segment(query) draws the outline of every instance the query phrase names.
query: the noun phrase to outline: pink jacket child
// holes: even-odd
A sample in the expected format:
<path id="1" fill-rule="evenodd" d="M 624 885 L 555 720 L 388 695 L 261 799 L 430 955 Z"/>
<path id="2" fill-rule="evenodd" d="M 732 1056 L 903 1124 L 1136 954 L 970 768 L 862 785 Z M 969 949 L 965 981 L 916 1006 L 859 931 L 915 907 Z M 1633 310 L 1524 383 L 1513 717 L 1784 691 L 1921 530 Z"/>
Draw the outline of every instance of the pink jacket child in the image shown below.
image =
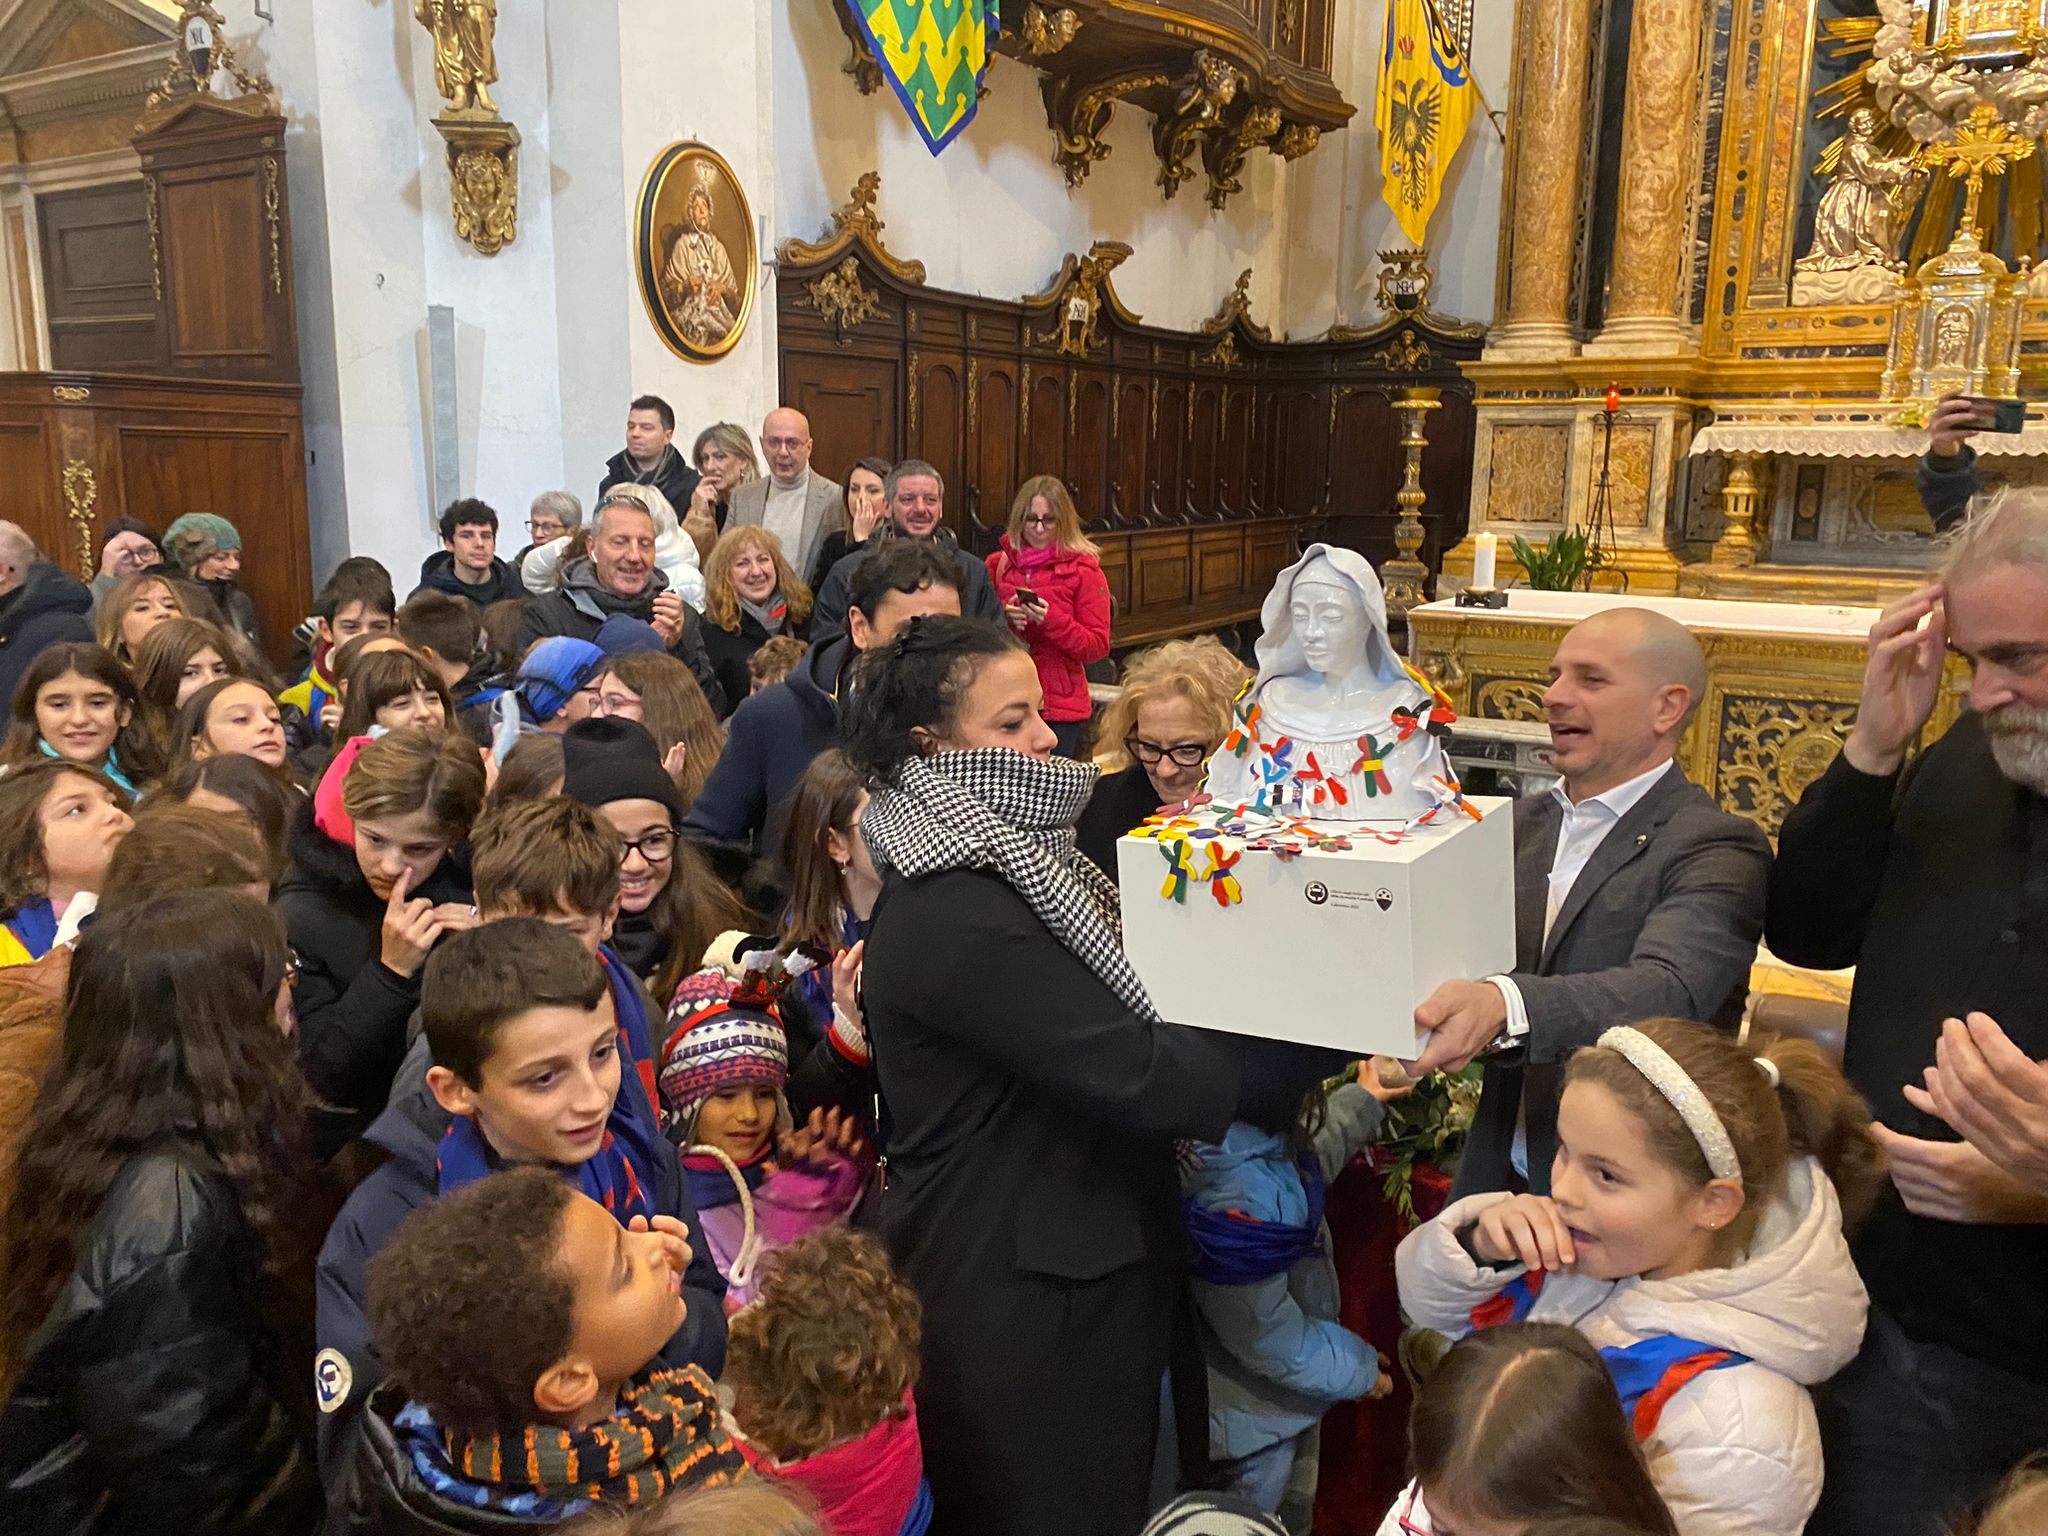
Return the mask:
<path id="1" fill-rule="evenodd" d="M 1005 533 L 999 550 L 986 558 L 997 596 L 1006 606 L 1018 601 L 1019 588 L 1029 591 L 1046 610 L 1043 619 L 1025 624 L 1021 632 L 1038 672 L 1045 699 L 1044 718 L 1054 722 L 1086 721 L 1092 710 L 1085 667 L 1109 655 L 1111 636 L 1111 599 L 1106 579 L 1095 554 L 1051 546 L 1019 549 Z"/>
<path id="2" fill-rule="evenodd" d="M 664 1132 L 680 1151 L 703 1242 L 728 1285 L 726 1311 L 735 1312 L 754 1298 L 762 1257 L 819 1228 L 845 1220 L 857 1202 L 868 1173 L 852 1123 L 818 1115 L 802 1130 L 793 1130 L 784 1091 L 788 1073 L 787 1039 L 772 992 L 747 978 L 736 981 L 713 968 L 684 979 L 671 1009 L 658 1079 Z"/>

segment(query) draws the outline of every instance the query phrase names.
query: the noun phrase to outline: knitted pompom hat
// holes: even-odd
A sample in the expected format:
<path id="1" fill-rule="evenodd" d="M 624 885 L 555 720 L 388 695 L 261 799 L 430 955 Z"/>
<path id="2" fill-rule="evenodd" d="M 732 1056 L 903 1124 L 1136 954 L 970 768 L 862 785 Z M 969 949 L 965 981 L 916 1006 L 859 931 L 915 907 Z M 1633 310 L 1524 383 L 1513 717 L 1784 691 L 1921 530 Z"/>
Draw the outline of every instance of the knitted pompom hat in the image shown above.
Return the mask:
<path id="1" fill-rule="evenodd" d="M 693 1140 L 698 1111 L 715 1092 L 759 1084 L 782 1092 L 788 1077 L 788 1050 L 784 1028 L 773 1009 L 734 1003 L 732 980 L 717 970 L 705 970 L 684 979 L 671 1009 L 658 1079 L 664 1130 L 674 1142 L 686 1146 Z"/>

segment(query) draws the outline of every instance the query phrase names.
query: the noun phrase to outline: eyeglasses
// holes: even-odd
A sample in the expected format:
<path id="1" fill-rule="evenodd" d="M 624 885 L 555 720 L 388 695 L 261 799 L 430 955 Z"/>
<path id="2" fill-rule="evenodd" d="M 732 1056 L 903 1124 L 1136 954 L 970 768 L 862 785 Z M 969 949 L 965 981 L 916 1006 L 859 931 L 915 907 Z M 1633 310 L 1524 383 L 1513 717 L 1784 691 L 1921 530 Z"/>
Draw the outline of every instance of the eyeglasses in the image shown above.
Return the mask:
<path id="1" fill-rule="evenodd" d="M 296 951 L 288 948 L 284 971 L 284 984 L 295 990 L 302 973 L 302 962 Z"/>
<path id="2" fill-rule="evenodd" d="M 563 524 L 553 519 L 537 518 L 528 520 L 529 531 L 537 538 L 551 538 L 560 536 L 565 530 Z"/>
<path id="3" fill-rule="evenodd" d="M 1048 528 L 1055 527 L 1057 523 L 1056 516 L 1048 515 L 1044 516 L 1028 515 L 1023 520 L 1023 526 L 1037 528 Z"/>
<path id="4" fill-rule="evenodd" d="M 1164 759 L 1169 759 L 1177 766 L 1188 768 L 1199 766 L 1210 753 L 1211 749 L 1207 744 L 1199 742 L 1185 742 L 1169 746 L 1158 744 L 1133 735 L 1126 738 L 1123 744 L 1126 751 L 1141 764 L 1152 767 Z"/>
<path id="5" fill-rule="evenodd" d="M 637 839 L 624 841 L 620 863 L 636 851 L 647 864 L 654 865 L 668 862 L 673 854 L 676 842 L 676 833 L 671 829 L 654 829 Z"/>

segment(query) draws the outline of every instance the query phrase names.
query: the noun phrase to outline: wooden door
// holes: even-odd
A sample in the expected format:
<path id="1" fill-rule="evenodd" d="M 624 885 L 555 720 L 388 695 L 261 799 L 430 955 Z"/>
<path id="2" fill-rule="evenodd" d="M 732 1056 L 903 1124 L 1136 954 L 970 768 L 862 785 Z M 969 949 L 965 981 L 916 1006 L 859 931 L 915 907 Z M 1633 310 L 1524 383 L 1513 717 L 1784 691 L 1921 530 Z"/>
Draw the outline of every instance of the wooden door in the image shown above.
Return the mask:
<path id="1" fill-rule="evenodd" d="M 1065 482 L 1070 481 L 1067 453 L 1067 416 L 1070 381 L 1068 368 L 1063 365 L 1034 360 L 1025 364 L 1024 413 L 1022 424 L 1023 458 L 1018 467 L 1020 479 L 1039 474 L 1051 474 Z"/>
<path id="2" fill-rule="evenodd" d="M 1113 386 L 1112 435 L 1114 439 L 1110 512 L 1128 521 L 1143 518 L 1151 511 L 1148 476 L 1148 447 L 1151 439 L 1150 414 L 1151 387 L 1147 377 L 1119 372 Z"/>
<path id="3" fill-rule="evenodd" d="M 1219 379 L 1197 377 L 1192 383 L 1188 438 L 1192 509 L 1197 516 L 1212 517 L 1218 513 L 1222 461 L 1223 404 L 1224 388 Z"/>
<path id="4" fill-rule="evenodd" d="M 784 353 L 783 372 L 787 387 L 782 395 L 811 421 L 814 463 L 820 471 L 843 485 L 848 469 L 861 458 L 876 455 L 893 461 L 903 455 L 899 437 L 898 372 L 895 360 L 830 352 Z"/>
<path id="5" fill-rule="evenodd" d="M 1267 397 L 1269 465 L 1264 483 L 1264 511 L 1297 516 L 1315 511 L 1322 502 L 1329 450 L 1328 416 L 1323 385 L 1302 381 L 1270 388 Z"/>
<path id="6" fill-rule="evenodd" d="M 1217 484 L 1217 505 L 1219 510 L 1232 518 L 1252 515 L 1257 499 L 1253 476 L 1253 452 L 1255 393 L 1250 382 L 1225 384 L 1221 399 L 1221 435 Z"/>
<path id="7" fill-rule="evenodd" d="M 1170 375 L 1157 379 L 1150 414 L 1148 469 L 1151 492 L 1147 512 L 1169 521 L 1181 519 L 1190 511 L 1189 500 L 1187 443 L 1190 427 L 1187 379 Z"/>
<path id="8" fill-rule="evenodd" d="M 145 182 L 141 180 L 40 195 L 36 206 L 53 369 L 163 372 L 165 365 L 162 307 L 158 298 Z"/>

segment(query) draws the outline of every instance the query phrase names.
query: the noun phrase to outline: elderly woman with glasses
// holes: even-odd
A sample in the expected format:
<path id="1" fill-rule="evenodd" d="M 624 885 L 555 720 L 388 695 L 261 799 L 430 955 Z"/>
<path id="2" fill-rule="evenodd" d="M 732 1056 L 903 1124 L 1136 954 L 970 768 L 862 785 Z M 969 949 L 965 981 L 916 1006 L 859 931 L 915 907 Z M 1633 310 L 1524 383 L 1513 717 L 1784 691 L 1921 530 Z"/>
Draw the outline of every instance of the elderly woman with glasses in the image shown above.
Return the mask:
<path id="1" fill-rule="evenodd" d="M 1098 781 L 1075 829 L 1079 849 L 1114 876 L 1117 840 L 1160 807 L 1183 802 L 1203 787 L 1206 763 L 1229 729 L 1232 705 L 1252 677 L 1250 671 L 1213 636 L 1172 641 L 1142 651 L 1126 663 L 1119 696 L 1104 714 L 1099 741 L 1116 744 L 1117 767 Z"/>

